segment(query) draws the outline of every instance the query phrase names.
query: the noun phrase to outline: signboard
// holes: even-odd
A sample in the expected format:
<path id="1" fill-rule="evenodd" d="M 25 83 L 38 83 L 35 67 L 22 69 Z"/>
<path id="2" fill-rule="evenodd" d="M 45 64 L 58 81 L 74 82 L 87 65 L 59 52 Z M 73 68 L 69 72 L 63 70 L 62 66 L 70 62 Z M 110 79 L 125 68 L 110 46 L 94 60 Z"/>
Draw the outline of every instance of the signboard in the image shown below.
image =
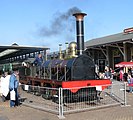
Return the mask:
<path id="1" fill-rule="evenodd" d="M 124 29 L 124 33 L 133 33 L 133 27 L 131 28 Z"/>

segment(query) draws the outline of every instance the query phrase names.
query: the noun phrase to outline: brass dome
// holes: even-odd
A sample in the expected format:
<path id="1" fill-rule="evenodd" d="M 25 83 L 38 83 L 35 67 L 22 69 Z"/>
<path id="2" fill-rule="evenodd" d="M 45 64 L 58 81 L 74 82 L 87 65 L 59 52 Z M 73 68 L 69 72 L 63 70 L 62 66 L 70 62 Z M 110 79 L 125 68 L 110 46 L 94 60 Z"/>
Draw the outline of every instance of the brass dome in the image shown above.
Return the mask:
<path id="1" fill-rule="evenodd" d="M 69 45 L 69 53 L 70 57 L 76 57 L 76 55 L 77 43 L 75 42 L 71 42 Z"/>
<path id="2" fill-rule="evenodd" d="M 77 47 L 77 43 L 76 42 L 72 42 L 69 44 L 69 48 L 76 48 Z"/>

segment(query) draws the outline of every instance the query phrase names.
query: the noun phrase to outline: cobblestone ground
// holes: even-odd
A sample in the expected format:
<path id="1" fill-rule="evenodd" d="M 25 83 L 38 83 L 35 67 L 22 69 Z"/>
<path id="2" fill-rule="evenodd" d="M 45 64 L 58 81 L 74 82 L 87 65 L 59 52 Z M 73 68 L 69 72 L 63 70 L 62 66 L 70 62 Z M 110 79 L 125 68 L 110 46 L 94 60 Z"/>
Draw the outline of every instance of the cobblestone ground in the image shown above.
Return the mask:
<path id="1" fill-rule="evenodd" d="M 106 108 L 98 109 L 82 112 L 70 114 L 65 115 L 65 120 L 133 120 L 133 94 L 131 93 L 127 93 L 127 97 L 128 105 L 126 106 L 119 106 L 121 105 Z M 43 111 L 21 105 L 19 107 L 11 108 L 9 106 L 9 101 L 5 102 L 0 102 L 0 120 L 59 120 L 58 115 L 53 114 L 48 112 Z"/>

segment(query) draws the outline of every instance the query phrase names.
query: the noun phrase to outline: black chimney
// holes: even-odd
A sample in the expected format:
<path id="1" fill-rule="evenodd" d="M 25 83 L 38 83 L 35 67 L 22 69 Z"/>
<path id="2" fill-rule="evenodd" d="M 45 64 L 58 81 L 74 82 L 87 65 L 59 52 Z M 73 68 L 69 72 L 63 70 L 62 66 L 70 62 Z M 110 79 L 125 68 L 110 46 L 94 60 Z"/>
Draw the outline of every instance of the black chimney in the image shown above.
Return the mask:
<path id="1" fill-rule="evenodd" d="M 76 24 L 77 38 L 77 53 L 78 55 L 82 55 L 84 50 L 84 21 L 83 20 L 84 16 L 88 15 L 84 13 L 76 13 L 72 15 L 76 17 Z"/>

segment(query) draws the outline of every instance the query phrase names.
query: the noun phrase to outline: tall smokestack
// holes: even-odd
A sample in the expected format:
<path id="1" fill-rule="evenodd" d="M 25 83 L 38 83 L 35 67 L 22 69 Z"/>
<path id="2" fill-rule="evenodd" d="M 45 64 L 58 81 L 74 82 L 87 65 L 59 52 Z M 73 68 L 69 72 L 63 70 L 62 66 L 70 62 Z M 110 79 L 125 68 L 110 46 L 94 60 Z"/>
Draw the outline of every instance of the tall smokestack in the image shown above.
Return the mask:
<path id="1" fill-rule="evenodd" d="M 82 55 L 84 50 L 84 20 L 83 22 L 84 16 L 88 15 L 84 13 L 76 13 L 72 15 L 76 17 L 76 24 L 77 38 L 77 53 L 78 55 Z"/>

